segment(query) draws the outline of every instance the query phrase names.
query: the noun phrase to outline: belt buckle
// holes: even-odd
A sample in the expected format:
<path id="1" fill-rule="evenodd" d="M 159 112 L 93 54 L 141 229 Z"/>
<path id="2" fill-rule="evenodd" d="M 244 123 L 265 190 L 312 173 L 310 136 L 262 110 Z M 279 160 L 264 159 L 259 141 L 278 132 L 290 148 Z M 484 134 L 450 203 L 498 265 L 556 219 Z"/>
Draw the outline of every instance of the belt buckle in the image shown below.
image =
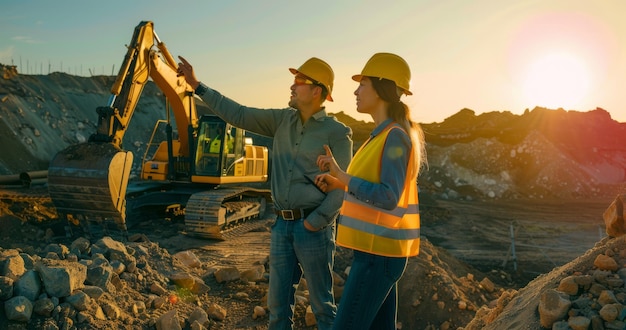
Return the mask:
<path id="1" fill-rule="evenodd" d="M 290 221 L 294 220 L 294 215 L 293 210 L 281 210 L 281 214 L 284 220 L 288 220 Z"/>

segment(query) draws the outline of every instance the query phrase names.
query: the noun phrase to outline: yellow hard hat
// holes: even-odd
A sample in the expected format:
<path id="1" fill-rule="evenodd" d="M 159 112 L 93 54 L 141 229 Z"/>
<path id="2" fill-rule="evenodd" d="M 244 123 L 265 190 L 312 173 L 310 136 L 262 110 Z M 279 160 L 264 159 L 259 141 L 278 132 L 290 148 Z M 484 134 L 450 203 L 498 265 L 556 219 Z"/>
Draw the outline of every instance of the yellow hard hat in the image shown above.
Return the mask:
<path id="1" fill-rule="evenodd" d="M 384 78 L 395 82 L 396 86 L 400 88 L 408 95 L 412 95 L 409 89 L 411 75 L 409 66 L 404 59 L 397 55 L 389 53 L 375 53 L 368 61 L 365 65 L 361 73 L 352 77 L 353 80 L 360 82 L 363 76 Z"/>
<path id="2" fill-rule="evenodd" d="M 326 99 L 329 101 L 333 101 L 331 96 L 333 85 L 334 77 L 334 73 L 331 67 L 327 63 L 320 59 L 315 57 L 311 57 L 297 69 L 289 68 L 290 72 L 294 75 L 300 73 L 325 86 L 328 92 Z"/>

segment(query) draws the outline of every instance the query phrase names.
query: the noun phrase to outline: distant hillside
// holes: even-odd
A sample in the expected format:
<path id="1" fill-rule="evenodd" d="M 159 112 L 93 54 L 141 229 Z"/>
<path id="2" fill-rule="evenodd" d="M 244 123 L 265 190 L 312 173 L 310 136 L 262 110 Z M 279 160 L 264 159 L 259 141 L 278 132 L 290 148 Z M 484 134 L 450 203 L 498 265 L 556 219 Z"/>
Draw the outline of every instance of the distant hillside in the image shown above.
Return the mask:
<path id="1" fill-rule="evenodd" d="M 586 112 L 555 110 L 536 108 L 519 116 L 508 112 L 493 112 L 476 115 L 473 110 L 463 109 L 441 122 L 422 125 L 426 137 L 429 166 L 420 176 L 421 193 L 429 193 L 438 198 L 462 199 L 485 198 L 580 198 L 598 196 L 614 196 L 621 191 L 626 177 L 626 147 L 622 146 L 622 141 L 626 141 L 626 124 L 613 121 L 608 112 L 600 108 Z M 95 108 L 106 104 L 114 78 L 110 76 L 79 77 L 61 73 L 45 75 L 21 75 L 11 66 L 0 65 L 0 139 L 2 143 L 2 154 L 0 158 L 0 175 L 46 169 L 51 158 L 66 146 L 86 140 L 95 129 L 97 118 Z M 165 117 L 165 101 L 163 93 L 150 81 L 145 87 L 129 129 L 124 139 L 124 148 L 133 151 L 136 161 L 140 163 L 155 122 Z M 365 141 L 374 127 L 373 122 L 358 121 L 341 112 L 333 115 L 353 129 L 355 148 Z M 258 137 L 258 143 L 269 144 L 272 140 Z M 201 113 L 209 111 L 200 104 L 198 109 Z"/>
<path id="2" fill-rule="evenodd" d="M 430 170 L 425 174 L 426 180 L 440 187 L 450 187 L 453 195 L 468 189 L 490 197 L 566 197 L 613 196 L 620 191 L 626 178 L 626 148 L 621 142 L 626 140 L 626 124 L 613 121 L 608 112 L 600 108 L 587 112 L 570 111 L 536 108 L 521 115 L 515 115 L 508 112 L 492 112 L 476 115 L 471 109 L 463 109 L 443 122 L 423 125 L 428 146 Z"/>

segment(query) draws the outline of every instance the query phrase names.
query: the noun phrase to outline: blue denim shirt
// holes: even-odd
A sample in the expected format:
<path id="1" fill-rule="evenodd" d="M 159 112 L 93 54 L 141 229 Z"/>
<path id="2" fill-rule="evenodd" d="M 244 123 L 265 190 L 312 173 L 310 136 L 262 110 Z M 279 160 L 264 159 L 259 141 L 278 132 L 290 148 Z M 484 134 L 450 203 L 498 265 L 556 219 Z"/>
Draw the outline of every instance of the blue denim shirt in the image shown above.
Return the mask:
<path id="1" fill-rule="evenodd" d="M 271 174 L 270 175 L 274 208 L 281 209 L 316 208 L 305 220 L 315 228 L 322 228 L 334 222 L 339 212 L 343 198 L 343 191 L 337 190 L 324 195 L 307 177 L 313 181 L 315 176 L 321 173 L 316 164 L 317 156 L 325 153 L 323 145 L 329 145 L 339 166 L 345 171 L 352 157 L 352 130 L 331 116 L 327 115 L 324 109 L 316 113 L 306 122 L 302 123 L 297 110 L 293 108 L 275 109 L 263 109 L 244 106 L 224 96 L 210 87 L 201 97 L 214 113 L 229 123 L 241 128 L 264 136 L 273 137 Z"/>
<path id="2" fill-rule="evenodd" d="M 384 147 L 380 171 L 380 184 L 373 183 L 357 177 L 352 177 L 348 186 L 348 193 L 360 200 L 380 208 L 390 210 L 396 208 L 401 193 L 404 189 L 404 185 L 412 143 L 409 136 L 403 130 L 393 129 L 389 133 Z M 393 120 L 387 119 L 373 130 L 370 135 L 372 138 L 378 135 Z"/>

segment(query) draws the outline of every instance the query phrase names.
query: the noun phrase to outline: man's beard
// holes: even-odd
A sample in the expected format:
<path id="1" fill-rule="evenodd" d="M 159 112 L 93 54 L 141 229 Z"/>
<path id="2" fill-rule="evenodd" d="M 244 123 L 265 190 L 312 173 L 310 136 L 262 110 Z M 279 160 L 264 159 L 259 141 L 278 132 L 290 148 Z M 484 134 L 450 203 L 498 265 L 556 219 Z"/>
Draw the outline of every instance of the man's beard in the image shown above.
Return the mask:
<path id="1" fill-rule="evenodd" d="M 290 99 L 288 103 L 289 106 L 293 108 L 298 109 L 298 103 L 296 99 Z"/>

